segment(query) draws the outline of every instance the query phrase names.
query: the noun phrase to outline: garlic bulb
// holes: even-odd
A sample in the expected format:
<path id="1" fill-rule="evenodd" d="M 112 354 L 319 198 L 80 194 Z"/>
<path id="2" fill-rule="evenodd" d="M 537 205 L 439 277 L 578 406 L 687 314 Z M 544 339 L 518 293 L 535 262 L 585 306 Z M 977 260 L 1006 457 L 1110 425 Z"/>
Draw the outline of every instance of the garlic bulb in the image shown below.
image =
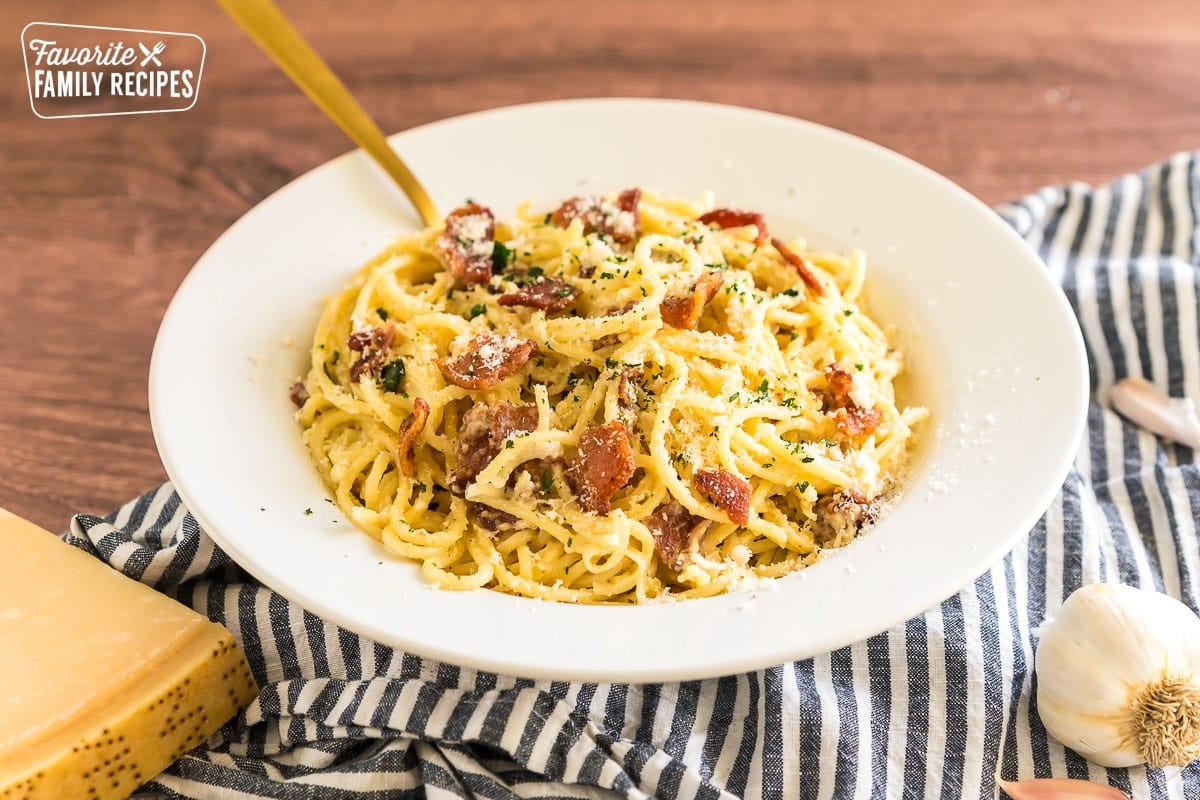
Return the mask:
<path id="1" fill-rule="evenodd" d="M 1058 617 L 1046 626 L 1036 651 L 1038 713 L 1047 730 L 1062 743 L 1099 765 L 1125 768 L 1145 762 L 1156 767 L 1185 765 L 1200 756 L 1200 618 L 1181 602 L 1163 594 L 1115 584 L 1091 584 L 1076 590 L 1065 602 Z"/>

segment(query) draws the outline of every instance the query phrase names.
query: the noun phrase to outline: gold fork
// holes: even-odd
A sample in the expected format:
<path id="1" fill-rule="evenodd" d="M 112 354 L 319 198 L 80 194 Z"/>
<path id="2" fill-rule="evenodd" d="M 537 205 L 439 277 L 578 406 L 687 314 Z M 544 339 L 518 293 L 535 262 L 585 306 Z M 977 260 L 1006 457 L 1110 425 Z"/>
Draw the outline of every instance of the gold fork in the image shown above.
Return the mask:
<path id="1" fill-rule="evenodd" d="M 312 100 L 331 119 L 359 146 L 379 164 L 404 192 L 427 225 L 440 224 L 442 218 L 430 197 L 413 173 L 389 145 L 380 129 L 328 66 L 271 0 L 216 0 L 219 4 Z"/>

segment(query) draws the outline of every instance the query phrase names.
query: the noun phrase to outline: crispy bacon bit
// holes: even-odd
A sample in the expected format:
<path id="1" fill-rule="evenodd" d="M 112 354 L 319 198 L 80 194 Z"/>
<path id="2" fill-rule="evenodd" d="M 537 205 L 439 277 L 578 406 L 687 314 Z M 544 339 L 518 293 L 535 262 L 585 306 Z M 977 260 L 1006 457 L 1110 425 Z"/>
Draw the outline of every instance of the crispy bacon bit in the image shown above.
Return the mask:
<path id="1" fill-rule="evenodd" d="M 547 459 L 537 458 L 523 462 L 510 476 L 509 487 L 514 486 L 523 475 L 527 475 L 534 487 L 534 493 L 539 497 L 548 497 L 552 495 L 556 482 L 562 478 L 564 471 L 562 459 L 558 458 L 551 458 Z"/>
<path id="2" fill-rule="evenodd" d="M 399 434 L 398 460 L 401 472 L 407 477 L 412 478 L 416 473 L 414 446 L 427 421 L 430 410 L 429 404 L 422 398 L 415 398 L 413 406 L 413 411 L 405 418 L 400 427 Z"/>
<path id="3" fill-rule="evenodd" d="M 882 412 L 876 407 L 865 408 L 858 405 L 852 395 L 854 381 L 851 373 L 844 369 L 837 362 L 826 367 L 825 376 L 829 387 L 826 399 L 826 407 L 836 409 L 835 422 L 838 428 L 846 435 L 855 438 L 868 435 L 876 430 L 882 418 Z"/>
<path id="4" fill-rule="evenodd" d="M 611 497 L 629 481 L 635 470 L 635 462 L 627 427 L 617 419 L 588 429 L 581 433 L 577 451 L 568 468 L 567 474 L 581 506 L 589 513 L 603 515 L 609 514 Z"/>
<path id="5" fill-rule="evenodd" d="M 360 352 L 370 348 L 389 348 L 394 340 L 396 330 L 394 324 L 389 323 L 384 326 L 358 330 L 350 334 L 347 339 L 347 345 L 350 350 Z"/>
<path id="6" fill-rule="evenodd" d="M 751 226 L 755 226 L 758 231 L 755 241 L 756 245 L 760 246 L 769 238 L 768 230 L 763 214 L 724 208 L 719 208 L 706 213 L 696 219 L 701 223 L 707 225 L 715 224 L 720 229 Z"/>
<path id="7" fill-rule="evenodd" d="M 617 345 L 620 341 L 619 334 L 606 334 L 593 341 L 593 349 L 594 351 Z M 622 306 L 611 308 L 604 312 L 603 316 L 617 316 L 627 313 L 638 305 L 636 301 L 630 301 Z"/>
<path id="8" fill-rule="evenodd" d="M 435 242 L 436 253 L 450 273 L 460 282 L 470 284 L 482 284 L 488 282 L 492 275 L 495 223 L 491 209 L 475 204 L 470 204 L 454 210 L 447 216 L 444 231 Z"/>
<path id="9" fill-rule="evenodd" d="M 701 519 L 694 516 L 682 505 L 676 502 L 670 502 L 659 507 L 648 517 L 642 521 L 653 535 L 655 542 L 655 549 L 662 562 L 668 566 L 677 569 L 680 563 L 680 557 L 687 547 L 692 533 Z"/>
<path id="10" fill-rule="evenodd" d="M 865 408 L 855 405 L 840 409 L 836 412 L 835 421 L 838 428 L 848 436 L 855 438 L 873 433 L 877 428 L 882 418 L 882 413 L 877 407 Z"/>
<path id="11" fill-rule="evenodd" d="M 627 313 L 633 309 L 638 305 L 637 301 L 630 301 L 620 306 L 611 308 L 604 312 L 603 316 L 618 316 Z"/>
<path id="12" fill-rule="evenodd" d="M 844 543 L 859 533 L 864 527 L 874 523 L 878 519 L 880 503 L 876 500 L 868 501 L 861 492 L 852 487 L 819 499 L 814 509 L 817 514 L 813 529 L 814 537 L 819 544 L 826 545 L 835 542 Z"/>
<path id="13" fill-rule="evenodd" d="M 537 407 L 532 404 L 516 406 L 503 402 L 491 407 L 478 402 L 464 414 L 460 424 L 459 439 L 456 445 L 456 467 L 449 480 L 449 489 L 454 495 L 463 496 L 467 487 L 504 447 L 504 442 L 515 433 L 532 431 L 536 429 L 538 418 Z"/>
<path id="14" fill-rule="evenodd" d="M 526 306 L 545 311 L 549 314 L 560 312 L 573 305 L 580 292 L 561 278 L 541 276 L 533 282 L 521 287 L 516 291 L 503 294 L 497 299 L 500 306 Z"/>
<path id="15" fill-rule="evenodd" d="M 386 326 L 355 331 L 348 336 L 347 345 L 350 351 L 363 353 L 350 367 L 350 379 L 356 381 L 366 374 L 374 374 L 383 366 L 387 359 L 387 353 L 394 340 L 396 330 L 395 325 L 389 322 Z"/>
<path id="16" fill-rule="evenodd" d="M 618 404 L 622 410 L 632 410 L 637 408 L 639 383 L 644 375 L 641 367 L 630 367 L 622 370 L 618 377 L 617 393 L 618 399 Z"/>
<path id="17" fill-rule="evenodd" d="M 310 396 L 304 381 L 298 381 L 290 387 L 289 397 L 294 404 L 298 407 L 302 407 Z"/>
<path id="18" fill-rule="evenodd" d="M 840 364 L 835 362 L 827 366 L 824 373 L 829 388 L 828 393 L 827 404 L 835 408 L 842 408 L 855 403 L 851 395 L 853 388 L 853 377 L 850 372 L 842 368 Z"/>
<path id="19" fill-rule="evenodd" d="M 779 238 L 772 238 L 771 243 L 784 259 L 788 263 L 794 267 L 804 283 L 812 293 L 818 296 L 824 296 L 824 288 L 802 257 L 797 254 L 789 248 Z"/>
<path id="20" fill-rule="evenodd" d="M 669 296 L 663 300 L 660 306 L 660 312 L 664 322 L 673 327 L 680 329 L 695 329 L 705 307 L 722 287 L 724 278 L 719 271 L 709 271 L 702 274 L 696 281 L 689 294 Z"/>
<path id="21" fill-rule="evenodd" d="M 520 520 L 516 517 L 504 511 L 479 502 L 471 502 L 469 506 L 469 510 L 475 523 L 489 532 L 496 532 L 516 529 Z"/>
<path id="22" fill-rule="evenodd" d="M 551 216 L 551 222 L 560 227 L 567 227 L 573 219 L 583 219 L 585 233 L 602 233 L 612 238 L 615 242 L 626 243 L 636 240 L 640 234 L 640 216 L 638 208 L 641 192 L 637 187 L 621 192 L 615 204 L 597 196 L 574 197 L 564 202 Z"/>
<path id="23" fill-rule="evenodd" d="M 617 401 L 619 417 L 621 421 L 631 433 L 637 429 L 637 413 L 639 405 L 640 383 L 643 376 L 643 371 L 641 367 L 630 367 L 622 370 L 618 377 L 617 384 Z"/>
<path id="24" fill-rule="evenodd" d="M 746 525 L 749 520 L 749 507 L 751 492 L 750 484 L 745 480 L 722 469 L 696 470 L 694 477 L 695 484 L 708 499 L 727 513 L 731 521 L 739 525 Z"/>
<path id="25" fill-rule="evenodd" d="M 621 342 L 618 334 L 606 334 L 593 341 L 593 351 L 596 351 L 615 346 Z"/>
<path id="26" fill-rule="evenodd" d="M 455 361 L 443 357 L 436 361 L 437 366 L 447 380 L 463 388 L 474 390 L 491 388 L 515 373 L 539 351 L 535 342 L 510 335 L 500 336 L 491 332 L 485 332 L 473 338 L 468 345 L 468 350 Z"/>

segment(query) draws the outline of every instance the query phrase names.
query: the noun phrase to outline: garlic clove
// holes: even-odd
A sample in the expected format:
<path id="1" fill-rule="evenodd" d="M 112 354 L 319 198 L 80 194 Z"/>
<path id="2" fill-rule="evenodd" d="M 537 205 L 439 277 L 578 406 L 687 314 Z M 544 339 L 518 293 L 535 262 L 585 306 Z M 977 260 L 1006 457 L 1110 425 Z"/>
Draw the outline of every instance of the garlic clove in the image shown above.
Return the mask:
<path id="1" fill-rule="evenodd" d="M 1139 378 L 1125 378 L 1115 384 L 1111 393 L 1111 405 L 1127 419 L 1156 434 L 1195 449 L 1200 449 L 1200 423 L 1193 400 L 1186 398 L 1170 398 L 1149 382 Z"/>
<path id="2" fill-rule="evenodd" d="M 998 779 L 998 785 L 1014 800 L 1130 800 L 1129 796 L 1116 788 L 1106 785 L 1083 780 L 1069 779 L 1036 779 L 1017 781 L 1009 781 Z"/>

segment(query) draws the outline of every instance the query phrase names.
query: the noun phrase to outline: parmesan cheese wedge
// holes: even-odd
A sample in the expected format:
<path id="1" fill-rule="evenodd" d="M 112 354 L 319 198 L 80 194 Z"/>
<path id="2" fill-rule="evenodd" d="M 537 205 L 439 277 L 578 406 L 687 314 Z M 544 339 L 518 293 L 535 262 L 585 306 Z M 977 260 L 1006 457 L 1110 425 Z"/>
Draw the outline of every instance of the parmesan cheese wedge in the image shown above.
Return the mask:
<path id="1" fill-rule="evenodd" d="M 123 798 L 212 734 L 257 695 L 257 686 L 242 651 L 227 630 L 154 590 L 128 578 L 31 523 L 0 508 L 0 800 L 62 799 L 105 800 Z"/>

